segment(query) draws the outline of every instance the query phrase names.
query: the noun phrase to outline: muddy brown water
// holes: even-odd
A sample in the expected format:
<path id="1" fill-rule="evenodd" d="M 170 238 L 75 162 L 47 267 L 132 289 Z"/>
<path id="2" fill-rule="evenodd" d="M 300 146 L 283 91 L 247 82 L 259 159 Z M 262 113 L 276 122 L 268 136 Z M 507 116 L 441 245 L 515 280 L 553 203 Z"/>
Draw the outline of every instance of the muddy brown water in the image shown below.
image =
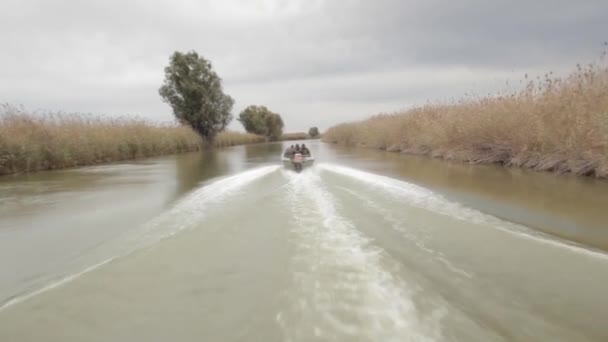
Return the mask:
<path id="1" fill-rule="evenodd" d="M 351 149 L 306 140 L 316 158 L 315 165 L 298 174 L 282 167 L 279 156 L 288 143 L 262 144 L 77 169 L 0 178 L 0 341 L 486 341 L 608 341 L 608 296 L 604 285 L 608 283 L 608 182 L 489 166 L 472 166 L 369 150 Z"/>

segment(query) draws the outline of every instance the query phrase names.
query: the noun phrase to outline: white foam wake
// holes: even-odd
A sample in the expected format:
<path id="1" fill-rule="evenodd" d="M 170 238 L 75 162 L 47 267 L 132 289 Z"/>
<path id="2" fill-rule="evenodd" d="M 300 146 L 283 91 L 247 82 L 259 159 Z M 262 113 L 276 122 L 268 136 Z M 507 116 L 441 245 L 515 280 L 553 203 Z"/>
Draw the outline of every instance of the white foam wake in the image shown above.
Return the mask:
<path id="1" fill-rule="evenodd" d="M 207 215 L 208 210 L 214 206 L 222 204 L 229 198 L 236 195 L 242 191 L 246 185 L 278 170 L 280 166 L 274 165 L 270 165 L 246 171 L 219 179 L 194 191 L 177 203 L 169 210 L 162 214 L 145 226 L 145 239 L 147 243 L 154 242 L 173 235 L 185 229 L 193 226 Z M 133 237 L 141 242 L 142 238 L 141 233 Z"/>
<path id="2" fill-rule="evenodd" d="M 427 189 L 407 182 L 346 167 L 328 164 L 318 164 L 319 169 L 337 174 L 343 175 L 364 183 L 372 188 L 390 195 L 408 205 L 424 209 L 453 218 L 477 224 L 483 224 L 519 237 L 554 247 L 565 249 L 571 252 L 586 256 L 608 260 L 608 253 L 582 246 L 536 231 L 524 226 L 502 220 L 498 218 L 464 206 L 456 202 L 450 201 L 442 196 Z"/>
<path id="3" fill-rule="evenodd" d="M 393 262 L 381 249 L 371 246 L 368 239 L 357 230 L 353 223 L 340 215 L 336 208 L 336 198 L 324 188 L 319 175 L 312 172 L 305 172 L 298 175 L 287 173 L 291 185 L 288 198 L 296 223 L 290 232 L 295 249 L 291 265 L 292 283 L 285 295 L 287 304 L 277 315 L 277 321 L 282 328 L 287 341 L 341 340 L 376 341 L 434 341 L 442 335 L 439 325 L 440 316 L 444 314 L 443 309 L 432 312 L 429 317 L 423 317 L 412 300 L 416 290 L 412 284 L 408 284 L 384 268 L 385 263 Z"/>
<path id="4" fill-rule="evenodd" d="M 43 287 L 22 295 L 14 297 L 0 305 L 0 311 L 12 306 L 30 299 L 40 294 L 59 287 L 76 279 L 83 275 L 92 271 L 117 259 L 128 255 L 146 246 L 153 244 L 192 226 L 203 218 L 210 206 L 218 204 L 242 190 L 244 186 L 277 170 L 280 166 L 266 166 L 219 179 L 194 191 L 177 203 L 169 210 L 151 221 L 141 229 L 130 232 L 121 239 L 120 244 L 125 247 L 118 250 L 115 255 L 96 264 L 87 267 L 78 272 L 56 279 Z"/>
<path id="5" fill-rule="evenodd" d="M 392 229 L 398 231 L 406 238 L 422 251 L 431 255 L 433 259 L 445 265 L 445 267 L 452 272 L 468 278 L 473 278 L 473 274 L 455 265 L 440 251 L 430 248 L 425 242 L 423 238 L 419 235 L 422 229 L 417 229 L 417 233 L 412 232 L 411 230 L 404 226 L 402 221 L 393 217 L 393 213 L 379 205 L 375 202 L 351 189 L 339 186 L 340 189 L 354 197 L 359 201 L 372 209 L 381 215 L 384 219 L 390 223 Z"/>
<path id="6" fill-rule="evenodd" d="M 25 301 L 38 295 L 53 289 L 59 287 L 76 279 L 81 276 L 98 268 L 113 261 L 117 257 L 112 257 L 96 264 L 90 266 L 77 273 L 66 276 L 60 279 L 50 283 L 43 287 L 31 292 L 27 293 L 23 295 L 11 298 L 5 302 L 0 306 L 0 312 L 7 308 Z"/>

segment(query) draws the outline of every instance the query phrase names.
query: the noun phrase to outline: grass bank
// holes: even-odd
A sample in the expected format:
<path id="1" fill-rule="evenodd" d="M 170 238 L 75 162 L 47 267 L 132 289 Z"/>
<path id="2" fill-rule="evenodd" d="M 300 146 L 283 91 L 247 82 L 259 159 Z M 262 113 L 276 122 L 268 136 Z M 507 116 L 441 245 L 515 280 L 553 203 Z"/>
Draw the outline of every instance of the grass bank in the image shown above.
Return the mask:
<path id="1" fill-rule="evenodd" d="M 199 150 L 204 147 L 202 139 L 188 127 L 177 125 L 160 125 L 151 123 L 141 119 L 131 118 L 112 119 L 78 114 L 60 114 L 52 113 L 35 115 L 8 105 L 0 107 L 0 174 L 6 174 L 65 168 L 134 159 Z M 233 132 L 223 132 L 217 136 L 213 145 L 220 147 L 251 143 L 263 142 L 266 138 L 255 135 Z"/>
<path id="2" fill-rule="evenodd" d="M 526 87 L 521 90 L 484 97 L 469 97 L 448 103 L 434 103 L 393 114 L 380 114 L 363 121 L 341 124 L 328 129 L 321 140 L 328 142 L 429 156 L 470 163 L 491 163 L 559 173 L 568 173 L 604 178 L 608 177 L 608 68 L 603 58 L 600 62 L 578 67 L 566 78 L 553 77 L 551 73 L 532 81 L 526 80 Z"/>

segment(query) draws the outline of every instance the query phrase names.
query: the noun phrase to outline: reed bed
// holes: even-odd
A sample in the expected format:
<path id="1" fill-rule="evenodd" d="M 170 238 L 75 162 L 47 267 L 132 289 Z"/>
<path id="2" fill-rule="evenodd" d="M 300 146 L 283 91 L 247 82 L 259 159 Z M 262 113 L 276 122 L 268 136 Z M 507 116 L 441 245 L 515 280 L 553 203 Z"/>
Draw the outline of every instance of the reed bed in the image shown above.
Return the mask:
<path id="1" fill-rule="evenodd" d="M 65 168 L 134 159 L 201 150 L 205 145 L 202 139 L 189 127 L 171 124 L 161 125 L 137 118 L 109 118 L 80 114 L 53 113 L 33 114 L 13 106 L 3 105 L 0 109 L 0 174 L 16 173 Z M 221 132 L 213 143 L 219 147 L 263 141 L 263 137 L 233 132 Z"/>
<path id="2" fill-rule="evenodd" d="M 280 139 L 281 141 L 298 140 L 304 140 L 312 138 L 305 132 L 294 132 L 292 133 L 286 133 L 282 135 Z"/>
<path id="3" fill-rule="evenodd" d="M 232 146 L 239 145 L 261 143 L 266 142 L 267 138 L 263 136 L 249 133 L 236 132 L 232 131 L 224 131 L 219 133 L 214 140 L 214 146 L 219 148 Z"/>
<path id="4" fill-rule="evenodd" d="M 447 103 L 432 103 L 395 114 L 380 114 L 363 121 L 340 124 L 329 129 L 323 136 L 323 141 L 348 145 L 366 147 L 398 152 L 424 155 L 469 163 L 491 163 L 559 173 L 568 173 L 604 178 L 608 177 L 608 69 L 603 57 L 600 62 L 578 67 L 565 78 L 554 77 L 551 73 L 535 80 L 526 80 L 526 87 L 521 90 L 481 97 L 469 97 Z"/>

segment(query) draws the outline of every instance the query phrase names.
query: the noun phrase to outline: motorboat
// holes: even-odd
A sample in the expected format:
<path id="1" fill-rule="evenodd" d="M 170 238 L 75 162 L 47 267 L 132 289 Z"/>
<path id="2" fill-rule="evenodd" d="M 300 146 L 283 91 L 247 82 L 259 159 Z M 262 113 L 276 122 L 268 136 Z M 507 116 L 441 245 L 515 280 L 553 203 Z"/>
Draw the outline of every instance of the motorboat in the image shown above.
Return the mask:
<path id="1" fill-rule="evenodd" d="M 313 165 L 315 160 L 312 154 L 303 155 L 303 154 L 299 152 L 295 152 L 292 156 L 286 156 L 285 154 L 281 155 L 281 160 L 285 168 L 293 170 L 297 172 L 301 171 L 305 168 Z"/>

